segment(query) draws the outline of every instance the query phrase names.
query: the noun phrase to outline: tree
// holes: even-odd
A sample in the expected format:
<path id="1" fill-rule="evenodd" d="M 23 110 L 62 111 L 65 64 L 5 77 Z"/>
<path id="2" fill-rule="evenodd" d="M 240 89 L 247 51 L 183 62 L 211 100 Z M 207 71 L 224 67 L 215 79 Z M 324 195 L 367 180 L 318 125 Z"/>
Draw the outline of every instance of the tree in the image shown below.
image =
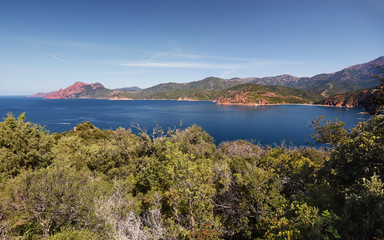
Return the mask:
<path id="1" fill-rule="evenodd" d="M 15 176 L 23 169 L 35 169 L 48 166 L 52 160 L 51 148 L 54 143 L 54 140 L 47 130 L 40 126 L 29 122 L 25 122 L 25 113 L 21 114 L 17 119 L 9 112 L 3 122 L 0 122 L 0 174 Z"/>
<path id="2" fill-rule="evenodd" d="M 324 116 L 320 116 L 311 122 L 310 127 L 311 127 L 316 131 L 313 135 L 312 133 L 312 138 L 318 143 L 325 144 L 329 144 L 334 147 L 335 147 L 341 143 L 346 139 L 348 132 L 348 131 L 344 129 L 345 123 L 336 119 L 335 121 L 331 121 L 329 120 L 324 123 L 323 124 Z"/>
<path id="3" fill-rule="evenodd" d="M 364 178 L 370 178 L 375 173 L 384 178 L 384 116 L 376 116 L 367 121 L 358 123 L 347 136 L 335 149 L 332 153 L 330 161 L 326 163 L 325 167 L 327 168 L 330 174 L 329 177 L 329 181 L 335 186 L 339 186 L 341 189 L 348 188 Z"/>
<path id="4" fill-rule="evenodd" d="M 340 223 L 342 231 L 343 238 L 348 239 L 359 239 L 363 240 L 374 239 L 384 239 L 384 184 L 378 175 L 374 174 L 369 180 L 365 178 L 361 181 L 359 189 L 353 193 L 348 194 Z"/>
<path id="5" fill-rule="evenodd" d="M 218 176 L 218 192 L 214 198 L 215 208 L 215 212 L 222 220 L 225 227 L 225 236 L 229 238 L 240 239 L 253 239 L 260 236 L 259 228 L 260 221 L 272 213 L 279 212 L 287 201 L 281 193 L 281 186 L 279 176 L 273 169 L 267 168 L 263 168 L 257 165 L 259 159 L 247 158 L 233 158 L 228 160 L 228 163 L 222 163 L 220 167 L 216 167 L 216 171 Z"/>
<path id="6" fill-rule="evenodd" d="M 71 226 L 78 228 L 88 226 L 92 226 L 94 217 L 94 199 L 97 198 L 101 191 L 100 187 L 87 171 L 80 172 L 64 163 L 65 164 L 56 164 L 48 168 L 44 168 L 34 171 L 24 171 L 20 175 L 13 179 L 9 179 L 3 192 L 1 202 L 2 209 L 0 209 L 5 215 L 9 232 L 17 236 L 22 236 L 31 232 L 41 235 L 46 236 L 59 232 L 61 228 Z"/>

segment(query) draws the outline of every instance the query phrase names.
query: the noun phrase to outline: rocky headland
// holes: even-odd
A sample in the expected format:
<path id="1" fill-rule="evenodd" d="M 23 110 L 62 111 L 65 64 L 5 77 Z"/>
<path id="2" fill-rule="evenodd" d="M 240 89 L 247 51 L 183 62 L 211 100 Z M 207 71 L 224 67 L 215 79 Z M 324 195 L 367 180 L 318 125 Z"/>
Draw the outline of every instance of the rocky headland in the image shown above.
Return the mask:
<path id="1" fill-rule="evenodd" d="M 331 97 L 328 97 L 317 103 L 322 105 L 338 107 L 359 107 L 365 110 L 371 114 L 377 114 L 383 110 L 384 102 L 384 84 L 373 88 L 341 94 L 336 95 Z"/>

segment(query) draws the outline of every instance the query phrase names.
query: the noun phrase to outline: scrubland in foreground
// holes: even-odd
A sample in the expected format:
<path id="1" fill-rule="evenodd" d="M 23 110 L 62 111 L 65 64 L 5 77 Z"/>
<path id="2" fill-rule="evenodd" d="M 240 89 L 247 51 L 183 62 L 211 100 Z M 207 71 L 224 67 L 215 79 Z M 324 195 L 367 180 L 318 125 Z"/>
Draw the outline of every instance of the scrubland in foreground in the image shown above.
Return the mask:
<path id="1" fill-rule="evenodd" d="M 216 147 L 213 139 L 199 127 L 193 126 L 181 131 L 176 129 L 165 132 L 156 128 L 151 135 L 146 133 L 134 134 L 128 129 L 100 130 L 88 122 L 79 124 L 74 131 L 51 134 L 39 126 L 25 121 L 24 114 L 16 118 L 9 114 L 0 125 L 0 239 L 340 239 L 371 239 L 384 237 L 384 116 L 377 116 L 366 122 L 358 123 L 353 130 L 346 131 L 342 122 L 324 122 L 318 118 L 311 123 L 316 131 L 313 137 L 317 142 L 326 144 L 327 148 L 322 150 L 308 147 L 288 148 L 283 146 L 263 147 L 244 141 L 225 142 Z"/>

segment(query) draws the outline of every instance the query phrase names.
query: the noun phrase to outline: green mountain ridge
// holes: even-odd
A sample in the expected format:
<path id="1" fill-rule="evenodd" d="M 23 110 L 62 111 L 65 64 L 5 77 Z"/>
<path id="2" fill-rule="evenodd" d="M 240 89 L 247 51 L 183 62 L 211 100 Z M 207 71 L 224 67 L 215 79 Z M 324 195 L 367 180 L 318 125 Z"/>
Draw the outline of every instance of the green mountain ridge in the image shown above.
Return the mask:
<path id="1" fill-rule="evenodd" d="M 186 83 L 165 83 L 154 86 L 143 90 L 130 97 L 137 99 L 166 99 L 175 100 L 179 99 L 202 100 L 210 100 L 218 90 L 222 90 L 234 86 L 238 84 L 238 82 L 214 77 L 209 77 L 202 80 Z"/>
<path id="2" fill-rule="evenodd" d="M 337 72 L 328 74 L 326 73 L 316 75 L 312 77 L 296 77 L 288 74 L 270 77 L 258 78 L 251 77 L 249 78 L 240 78 L 224 79 L 215 77 L 211 77 L 198 81 L 186 83 L 164 83 L 142 90 L 130 96 L 135 99 L 170 99 L 209 100 L 217 95 L 219 91 L 238 85 L 246 83 L 252 83 L 261 85 L 282 86 L 315 92 L 325 97 L 356 90 L 359 90 L 376 86 L 381 83 L 376 79 L 372 78 L 373 75 L 377 75 L 380 71 L 376 66 L 384 66 L 384 55 L 370 62 L 351 66 Z"/>
<path id="3" fill-rule="evenodd" d="M 301 78 L 290 75 L 282 75 L 273 77 L 255 78 L 248 78 L 244 81 L 265 85 L 277 85 L 313 91 L 324 96 L 329 96 L 350 91 L 374 87 L 381 83 L 376 79 L 371 77 L 380 73 L 380 71 L 376 66 L 384 66 L 384 55 L 370 62 L 351 66 L 334 73 L 324 73 L 316 75 L 312 77 L 301 77 Z M 241 79 L 237 80 L 241 82 Z"/>
<path id="4" fill-rule="evenodd" d="M 137 99 L 156 99 L 179 100 L 212 100 L 217 101 L 228 94 L 226 90 L 239 85 L 250 83 L 258 85 L 271 86 L 277 86 L 293 88 L 310 92 L 303 95 L 303 92 L 291 90 L 288 91 L 283 88 L 264 88 L 263 92 L 264 99 L 256 98 L 255 93 L 249 93 L 248 100 L 252 103 L 258 99 L 257 101 L 273 103 L 306 103 L 315 101 L 319 101 L 321 96 L 325 97 L 356 90 L 372 87 L 379 85 L 380 81 L 371 77 L 381 72 L 376 66 L 384 66 L 384 56 L 367 63 L 355 65 L 334 73 L 326 74 L 321 74 L 311 77 L 297 77 L 290 75 L 281 75 L 272 77 L 256 78 L 239 78 L 225 79 L 214 77 L 209 77 L 202 80 L 185 83 L 176 83 L 172 82 L 159 84 L 149 88 L 144 89 L 134 88 L 123 88 L 112 90 L 106 88 L 99 83 L 93 84 L 88 84 L 79 82 L 65 89 L 49 93 L 41 93 L 30 96 L 33 97 L 44 97 L 49 99 L 72 98 L 92 98 L 118 100 Z M 271 91 L 268 96 L 267 91 Z M 271 97 L 275 94 L 277 97 Z"/>
<path id="5" fill-rule="evenodd" d="M 260 105 L 271 104 L 300 104 L 311 103 L 321 100 L 322 96 L 314 92 L 281 86 L 275 86 L 261 85 L 249 83 L 238 85 L 233 87 L 219 92 L 214 99 L 217 103 L 222 104 L 236 104 L 251 105 L 256 104 Z"/>

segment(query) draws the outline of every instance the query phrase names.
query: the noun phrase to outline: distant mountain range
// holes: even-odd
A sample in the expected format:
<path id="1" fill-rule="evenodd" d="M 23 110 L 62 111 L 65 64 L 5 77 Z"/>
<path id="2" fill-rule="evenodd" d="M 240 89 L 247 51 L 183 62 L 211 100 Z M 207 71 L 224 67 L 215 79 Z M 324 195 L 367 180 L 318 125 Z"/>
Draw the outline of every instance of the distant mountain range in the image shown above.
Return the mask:
<path id="1" fill-rule="evenodd" d="M 239 78 L 225 79 L 213 77 L 209 77 L 202 80 L 186 83 L 163 83 L 149 88 L 143 89 L 136 87 L 130 87 L 111 90 L 106 88 L 100 83 L 89 84 L 81 82 L 77 82 L 71 86 L 60 90 L 48 93 L 40 93 L 29 96 L 32 97 L 43 97 L 47 99 L 60 99 L 91 98 L 117 100 L 138 99 L 159 99 L 182 100 L 209 100 L 218 102 L 220 104 L 266 104 L 289 103 L 310 103 L 315 102 L 332 95 L 374 87 L 380 84 L 379 80 L 371 77 L 380 73 L 380 69 L 376 66 L 384 66 L 384 56 L 383 56 L 367 63 L 355 65 L 334 73 L 326 74 L 321 74 L 311 77 L 297 77 L 289 75 L 283 75 L 271 77 L 257 78 Z M 321 103 L 332 105 L 330 101 L 325 101 Z"/>
<path id="2" fill-rule="evenodd" d="M 277 85 L 313 91 L 324 96 L 329 96 L 355 90 L 368 88 L 376 86 L 380 84 L 379 80 L 372 78 L 372 76 L 381 73 L 377 66 L 384 66 L 384 56 L 383 56 L 367 63 L 351 66 L 337 72 L 328 74 L 323 73 L 312 77 L 296 77 L 289 75 L 284 75 L 272 77 L 256 78 L 248 78 L 244 81 L 265 85 Z M 245 80 L 239 79 L 237 81 L 243 81 Z"/>

